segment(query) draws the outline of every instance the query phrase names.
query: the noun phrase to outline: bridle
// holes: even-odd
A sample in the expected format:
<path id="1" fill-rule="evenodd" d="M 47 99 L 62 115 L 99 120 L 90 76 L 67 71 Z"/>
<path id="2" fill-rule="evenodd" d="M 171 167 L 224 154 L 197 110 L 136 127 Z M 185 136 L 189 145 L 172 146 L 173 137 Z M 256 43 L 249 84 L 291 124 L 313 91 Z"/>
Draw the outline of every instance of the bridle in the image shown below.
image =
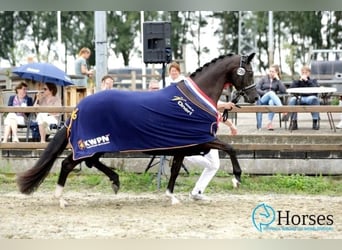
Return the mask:
<path id="1" fill-rule="evenodd" d="M 245 87 L 239 90 L 234 93 L 234 96 L 231 102 L 235 104 L 236 107 L 241 108 L 238 104 L 237 106 L 237 104 L 241 96 L 247 96 L 246 92 L 251 89 L 254 88 L 255 88 L 256 84 L 252 84 L 250 85 Z M 244 78 L 247 71 L 248 73 L 249 71 L 245 69 L 244 65 L 246 64 L 248 56 L 241 56 L 240 59 L 240 63 L 239 67 L 236 72 L 238 76 Z M 223 122 L 225 122 L 228 118 L 228 109 L 225 109 L 222 115 Z M 244 80 L 243 78 L 242 80 Z"/>
<path id="2" fill-rule="evenodd" d="M 246 91 L 247 91 L 255 87 L 256 85 L 257 84 L 252 84 L 250 85 L 245 87 L 240 90 L 236 91 L 232 100 L 231 99 L 232 104 L 233 102 L 237 108 L 242 108 L 237 104 L 242 95 L 243 96 L 247 96 Z M 222 116 L 223 122 L 225 122 L 228 118 L 228 111 L 232 110 L 230 109 L 224 109 Z"/>

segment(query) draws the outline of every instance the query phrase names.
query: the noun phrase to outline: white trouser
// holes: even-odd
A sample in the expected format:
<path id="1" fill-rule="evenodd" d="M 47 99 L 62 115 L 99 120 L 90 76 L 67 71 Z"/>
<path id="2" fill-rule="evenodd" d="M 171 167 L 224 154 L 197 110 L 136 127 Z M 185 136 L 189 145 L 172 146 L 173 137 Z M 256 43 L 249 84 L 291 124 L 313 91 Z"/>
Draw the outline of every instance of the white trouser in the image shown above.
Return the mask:
<path id="1" fill-rule="evenodd" d="M 206 188 L 213 177 L 214 177 L 220 166 L 219 151 L 216 149 L 211 149 L 207 154 L 203 156 L 199 155 L 185 157 L 184 162 L 186 166 L 192 165 L 193 166 L 203 166 L 204 168 L 201 175 L 197 181 L 193 190 L 192 191 L 193 194 L 197 193 L 201 193 L 203 194 Z"/>
<path id="2" fill-rule="evenodd" d="M 15 120 L 17 124 L 21 125 L 25 125 L 25 119 L 23 115 L 18 115 L 15 113 L 8 113 L 8 115 L 6 117 L 4 121 L 4 125 L 10 125 L 11 123 L 11 119 Z"/>
<path id="3" fill-rule="evenodd" d="M 36 118 L 36 120 L 39 126 L 40 125 L 44 125 L 42 124 L 47 123 L 47 125 L 56 124 L 58 124 L 58 121 L 56 117 L 52 115 L 50 115 L 47 113 L 39 113 Z"/>

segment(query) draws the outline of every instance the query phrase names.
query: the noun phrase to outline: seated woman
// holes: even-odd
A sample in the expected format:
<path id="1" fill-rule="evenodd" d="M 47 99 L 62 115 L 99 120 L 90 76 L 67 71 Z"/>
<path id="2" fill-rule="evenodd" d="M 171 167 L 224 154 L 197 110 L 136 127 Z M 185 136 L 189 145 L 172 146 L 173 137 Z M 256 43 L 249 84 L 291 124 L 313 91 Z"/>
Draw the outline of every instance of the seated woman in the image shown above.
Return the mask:
<path id="1" fill-rule="evenodd" d="M 61 101 L 61 100 L 57 95 L 56 97 L 57 92 L 57 88 L 55 84 L 49 83 L 45 83 L 43 86 L 43 92 L 40 92 L 37 96 L 34 106 L 55 106 L 59 107 L 62 106 Z M 36 120 L 38 124 L 41 141 L 39 142 L 44 143 L 46 142 L 46 135 L 50 133 L 50 125 L 53 124 L 58 124 L 58 119 L 60 115 L 59 113 L 38 113 L 37 116 Z"/>
<path id="2" fill-rule="evenodd" d="M 19 142 L 18 136 L 17 135 L 17 131 L 18 125 L 26 125 L 27 115 L 26 113 L 8 113 L 4 121 L 5 128 L 4 133 L 3 143 L 6 143 L 11 132 L 13 137 L 12 140 L 14 142 Z M 33 104 L 33 100 L 31 97 L 27 96 L 27 89 L 28 85 L 24 82 L 20 82 L 15 88 L 15 91 L 16 95 L 11 95 L 8 102 L 8 106 L 32 106 Z"/>
<path id="3" fill-rule="evenodd" d="M 258 105 L 265 105 L 282 106 L 282 103 L 280 99 L 277 94 L 282 94 L 286 93 L 286 87 L 281 81 L 280 69 L 278 65 L 272 65 L 269 69 L 268 75 L 264 77 L 257 83 L 256 87 L 257 91 L 260 96 L 259 100 L 257 102 Z M 268 119 L 267 130 L 273 130 L 272 122 L 274 117 L 274 112 L 270 112 L 268 115 Z M 260 130 L 262 126 L 262 113 L 258 112 L 257 114 L 257 129 Z"/>
<path id="4" fill-rule="evenodd" d="M 311 68 L 305 65 L 301 68 L 301 72 L 300 79 L 298 80 L 294 80 L 290 86 L 289 88 L 308 87 L 319 87 L 319 84 L 316 79 L 314 79 L 310 77 L 311 73 Z M 299 98 L 294 96 L 289 101 L 288 105 L 320 105 L 320 101 L 318 96 L 316 95 L 318 94 L 302 94 Z M 311 113 L 313 122 L 312 125 L 312 129 L 315 130 L 319 130 L 319 121 L 320 117 L 318 112 L 313 112 Z M 292 113 L 292 122 L 290 126 L 290 130 L 297 130 L 298 128 L 297 117 L 297 113 Z"/>

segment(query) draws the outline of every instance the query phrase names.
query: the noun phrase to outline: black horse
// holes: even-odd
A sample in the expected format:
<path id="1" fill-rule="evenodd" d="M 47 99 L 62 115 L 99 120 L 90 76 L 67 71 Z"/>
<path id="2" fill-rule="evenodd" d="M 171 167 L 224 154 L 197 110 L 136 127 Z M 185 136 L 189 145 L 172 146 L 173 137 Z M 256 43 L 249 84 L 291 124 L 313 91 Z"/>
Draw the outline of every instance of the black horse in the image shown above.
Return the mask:
<path id="1" fill-rule="evenodd" d="M 69 174 L 78 164 L 84 161 L 87 166 L 96 168 L 108 176 L 112 183 L 113 190 L 116 194 L 120 186 L 119 177 L 117 173 L 103 164 L 100 159 L 105 152 L 120 152 L 137 151 L 152 155 L 166 155 L 173 156 L 170 179 L 167 188 L 166 194 L 171 197 L 173 203 L 179 202 L 173 195 L 175 182 L 185 156 L 209 153 L 210 148 L 222 150 L 229 154 L 232 163 L 234 177 L 233 182 L 234 186 L 240 185 L 241 170 L 235 151 L 232 146 L 223 142 L 216 138 L 216 132 L 219 114 L 215 106 L 227 84 L 232 84 L 237 91 L 237 96 L 244 96 L 245 100 L 251 103 L 255 102 L 258 97 L 255 87 L 251 62 L 255 54 L 253 53 L 247 56 L 243 56 L 230 54 L 216 58 L 199 68 L 185 80 L 161 90 L 151 92 L 121 91 L 117 90 L 103 91 L 85 98 L 78 104 L 63 128 L 59 130 L 43 152 L 40 158 L 32 168 L 22 173 L 18 173 L 17 180 L 20 191 L 25 194 L 29 194 L 35 191 L 43 181 L 51 169 L 56 159 L 64 150 L 70 141 L 73 151 L 63 161 L 56 189 L 55 196 L 60 202 L 60 206 L 64 207 L 66 203 L 62 196 L 62 192 Z"/>

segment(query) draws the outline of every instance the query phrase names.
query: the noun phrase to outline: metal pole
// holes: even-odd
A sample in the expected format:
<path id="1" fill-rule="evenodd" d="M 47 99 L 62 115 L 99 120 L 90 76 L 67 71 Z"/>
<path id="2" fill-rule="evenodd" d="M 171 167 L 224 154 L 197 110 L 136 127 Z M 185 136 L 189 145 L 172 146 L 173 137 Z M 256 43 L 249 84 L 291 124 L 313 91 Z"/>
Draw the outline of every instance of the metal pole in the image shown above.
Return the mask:
<path id="1" fill-rule="evenodd" d="M 142 89 L 146 89 L 147 88 L 146 85 L 146 65 L 143 61 L 144 55 L 143 36 L 143 31 L 144 15 L 144 11 L 141 11 L 140 14 L 141 21 L 140 32 L 141 32 L 140 37 L 141 43 L 142 59 Z"/>
<path id="2" fill-rule="evenodd" d="M 102 77 L 108 73 L 108 68 L 107 64 L 108 59 L 107 48 L 107 33 L 106 16 L 106 12 L 104 11 L 95 11 L 94 19 L 95 27 L 95 66 L 96 64 L 95 71 L 95 83 L 96 91 L 100 89 L 101 85 L 100 81 Z"/>
<path id="3" fill-rule="evenodd" d="M 268 48 L 269 56 L 269 66 L 271 66 L 274 62 L 274 41 L 273 24 L 273 11 L 269 11 L 268 14 L 268 24 L 269 28 L 268 33 L 268 44 L 269 44 Z"/>
<path id="4" fill-rule="evenodd" d="M 238 54 L 241 54 L 241 44 L 242 36 L 241 31 L 242 33 L 241 28 L 242 30 L 241 24 L 242 20 L 241 20 L 242 18 L 241 11 L 239 11 L 239 15 L 238 26 Z"/>
<path id="5" fill-rule="evenodd" d="M 58 67 L 59 67 L 66 72 L 67 72 L 65 60 L 62 59 L 65 59 L 64 55 L 63 44 L 62 46 L 61 28 L 61 11 L 57 11 L 57 45 L 58 63 Z"/>
<path id="6" fill-rule="evenodd" d="M 62 57 L 63 59 L 64 54 L 62 50 L 62 46 L 61 29 L 61 11 L 57 11 L 57 44 L 58 62 L 58 67 L 60 67 L 63 71 L 63 67 L 62 65 L 64 64 L 64 71 L 67 72 L 67 68 L 66 63 L 64 63 Z M 64 88 L 65 87 L 61 86 L 61 90 L 60 97 L 63 104 L 64 102 Z M 61 118 L 64 119 L 64 117 Z"/>
<path id="7" fill-rule="evenodd" d="M 57 36 L 58 46 L 62 45 L 61 44 L 61 11 L 57 11 Z"/>

